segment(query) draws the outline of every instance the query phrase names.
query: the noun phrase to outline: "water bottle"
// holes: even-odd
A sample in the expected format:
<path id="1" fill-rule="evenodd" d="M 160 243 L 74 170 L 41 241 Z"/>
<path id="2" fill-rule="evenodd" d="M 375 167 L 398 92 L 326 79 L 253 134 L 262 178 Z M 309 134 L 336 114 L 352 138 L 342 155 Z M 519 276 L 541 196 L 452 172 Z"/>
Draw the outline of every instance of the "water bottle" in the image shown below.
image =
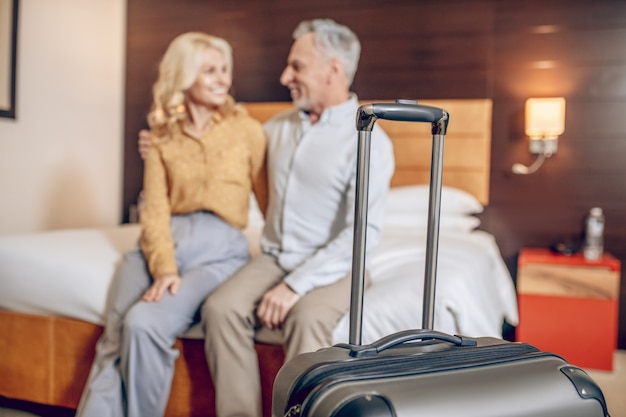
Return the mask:
<path id="1" fill-rule="evenodd" d="M 585 227 L 585 237 L 583 250 L 585 259 L 590 260 L 598 260 L 602 257 L 604 242 L 603 235 L 605 222 L 605 218 L 602 209 L 598 207 L 593 207 L 586 218 Z"/>

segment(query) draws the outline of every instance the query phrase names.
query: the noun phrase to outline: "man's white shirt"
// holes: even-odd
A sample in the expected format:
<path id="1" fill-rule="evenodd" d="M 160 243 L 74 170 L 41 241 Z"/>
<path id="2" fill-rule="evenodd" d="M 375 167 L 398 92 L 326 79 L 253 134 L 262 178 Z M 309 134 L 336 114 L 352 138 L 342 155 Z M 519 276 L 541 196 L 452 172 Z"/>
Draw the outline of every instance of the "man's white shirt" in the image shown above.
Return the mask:
<path id="1" fill-rule="evenodd" d="M 356 114 L 359 104 L 356 96 L 352 95 L 348 101 L 325 110 L 317 123 L 311 124 L 307 113 L 295 109 L 282 113 L 265 123 L 264 128 L 268 138 L 268 166 L 269 200 L 268 215 L 261 239 L 262 252 L 276 257 L 279 266 L 287 272 L 285 281 L 296 293 L 303 295 L 314 288 L 330 284 L 345 276 L 351 269 L 354 225 L 358 139 L 356 125 Z M 376 125 L 372 133 L 368 201 L 367 251 L 371 250 L 380 240 L 386 196 L 395 164 L 391 139 Z"/>

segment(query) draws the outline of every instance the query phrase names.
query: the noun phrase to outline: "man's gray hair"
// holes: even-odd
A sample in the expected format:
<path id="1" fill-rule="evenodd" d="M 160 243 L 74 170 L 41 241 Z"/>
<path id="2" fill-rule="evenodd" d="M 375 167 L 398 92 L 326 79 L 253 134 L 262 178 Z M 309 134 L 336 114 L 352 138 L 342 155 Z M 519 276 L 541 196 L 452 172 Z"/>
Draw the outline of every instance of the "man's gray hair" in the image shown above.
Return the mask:
<path id="1" fill-rule="evenodd" d="M 360 41 L 354 32 L 344 25 L 339 24 L 331 19 L 315 19 L 304 21 L 300 23 L 293 33 L 293 38 L 297 40 L 302 36 L 313 32 L 316 45 L 320 48 L 320 50 L 330 58 L 338 58 L 342 62 L 349 86 L 351 85 L 357 70 L 361 49 Z"/>

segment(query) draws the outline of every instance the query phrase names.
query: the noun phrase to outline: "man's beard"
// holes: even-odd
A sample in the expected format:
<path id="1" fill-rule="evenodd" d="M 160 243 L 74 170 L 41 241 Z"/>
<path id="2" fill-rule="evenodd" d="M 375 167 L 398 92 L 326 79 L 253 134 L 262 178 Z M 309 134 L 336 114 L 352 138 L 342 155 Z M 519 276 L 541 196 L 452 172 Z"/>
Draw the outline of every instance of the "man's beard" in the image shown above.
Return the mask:
<path id="1" fill-rule="evenodd" d="M 310 100 L 306 97 L 300 97 L 296 99 L 292 99 L 294 106 L 300 110 L 307 112 L 311 109 L 311 105 Z"/>

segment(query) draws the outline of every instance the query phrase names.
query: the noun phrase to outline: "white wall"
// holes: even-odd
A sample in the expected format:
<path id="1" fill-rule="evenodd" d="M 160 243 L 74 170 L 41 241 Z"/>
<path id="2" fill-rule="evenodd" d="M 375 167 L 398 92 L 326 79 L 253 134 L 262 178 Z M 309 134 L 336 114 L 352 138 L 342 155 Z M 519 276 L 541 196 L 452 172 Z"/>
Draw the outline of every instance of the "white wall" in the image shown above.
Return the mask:
<path id="1" fill-rule="evenodd" d="M 126 0 L 19 0 L 17 93 L 16 120 L 0 118 L 0 235 L 73 227 L 110 226 L 119 223 L 122 197 L 123 105 Z"/>

